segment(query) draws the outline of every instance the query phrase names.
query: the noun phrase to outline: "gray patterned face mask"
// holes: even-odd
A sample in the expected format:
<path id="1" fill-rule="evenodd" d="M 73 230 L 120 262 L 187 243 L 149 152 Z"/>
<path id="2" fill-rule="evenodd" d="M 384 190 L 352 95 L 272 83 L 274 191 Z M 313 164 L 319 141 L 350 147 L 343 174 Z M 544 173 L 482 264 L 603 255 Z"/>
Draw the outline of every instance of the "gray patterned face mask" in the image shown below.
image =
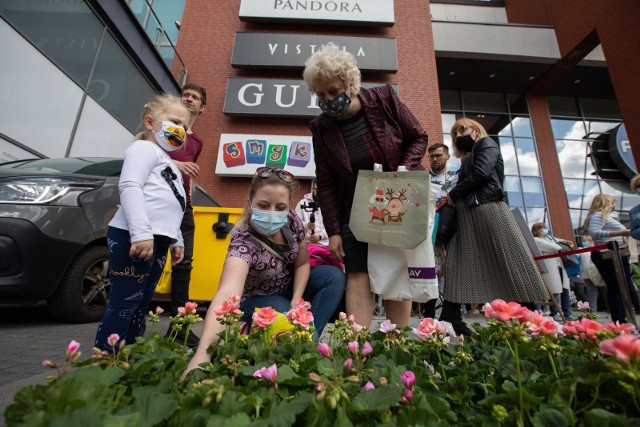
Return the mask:
<path id="1" fill-rule="evenodd" d="M 346 114 L 349 109 L 351 103 L 351 99 L 348 93 L 346 91 L 328 100 L 319 100 L 318 103 L 320 109 L 324 112 L 333 117 L 340 117 Z"/>

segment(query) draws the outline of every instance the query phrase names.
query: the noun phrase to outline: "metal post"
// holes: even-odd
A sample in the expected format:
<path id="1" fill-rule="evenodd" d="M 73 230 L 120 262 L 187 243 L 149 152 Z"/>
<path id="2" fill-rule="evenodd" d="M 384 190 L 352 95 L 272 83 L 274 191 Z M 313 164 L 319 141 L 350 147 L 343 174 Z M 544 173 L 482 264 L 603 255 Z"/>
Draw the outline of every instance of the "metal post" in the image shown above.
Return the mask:
<path id="1" fill-rule="evenodd" d="M 612 241 L 607 243 L 608 248 L 612 251 L 612 258 L 622 302 L 624 311 L 627 318 L 627 322 L 632 324 L 638 328 L 632 303 L 628 287 L 627 278 L 624 269 L 622 259 L 620 255 L 618 242 Z"/>

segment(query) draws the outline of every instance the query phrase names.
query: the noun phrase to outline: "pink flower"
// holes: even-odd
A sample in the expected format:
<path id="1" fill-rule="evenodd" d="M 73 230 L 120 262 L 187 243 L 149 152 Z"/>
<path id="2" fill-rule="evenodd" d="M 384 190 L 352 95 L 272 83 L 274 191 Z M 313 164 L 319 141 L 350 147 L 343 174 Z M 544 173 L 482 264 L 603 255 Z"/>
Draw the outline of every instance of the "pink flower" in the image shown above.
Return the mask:
<path id="1" fill-rule="evenodd" d="M 570 321 L 562 327 L 563 332 L 568 335 L 571 335 L 578 339 L 587 339 L 598 340 L 596 332 L 603 330 L 604 328 L 601 324 L 595 321 L 585 318 L 584 318 L 579 321 Z"/>
<path id="2" fill-rule="evenodd" d="M 530 310 L 522 317 L 522 321 L 530 323 L 532 325 L 541 325 L 545 320 L 545 319 L 544 315 L 540 312 L 536 310 L 534 311 L 530 311 Z"/>
<path id="3" fill-rule="evenodd" d="M 115 334 L 111 334 L 107 339 L 107 342 L 109 346 L 115 348 L 115 347 L 120 339 L 119 335 L 117 333 L 113 333 Z"/>
<path id="4" fill-rule="evenodd" d="M 72 340 L 69 344 L 67 348 L 67 353 L 70 357 L 71 356 L 75 355 L 78 350 L 80 346 L 80 343 L 74 340 Z"/>
<path id="5" fill-rule="evenodd" d="M 375 385 L 370 381 L 369 381 L 363 386 L 363 390 L 366 391 L 368 391 L 374 389 L 375 389 Z"/>
<path id="6" fill-rule="evenodd" d="M 288 319 L 292 324 L 301 326 L 303 329 L 307 330 L 309 329 L 309 325 L 314 319 L 313 314 L 303 305 L 297 305 L 295 309 L 290 310 L 287 314 Z M 305 300 L 298 300 L 301 301 Z"/>
<path id="7" fill-rule="evenodd" d="M 268 384 L 272 386 L 276 386 L 277 385 L 276 381 L 277 377 L 277 367 L 275 363 L 269 367 L 264 367 L 257 370 L 253 375 L 253 377 L 262 379 Z"/>
<path id="8" fill-rule="evenodd" d="M 217 318 L 222 317 L 229 315 L 238 315 L 241 313 L 240 308 L 240 297 L 236 295 L 231 295 L 227 300 L 222 302 L 220 306 L 214 310 L 214 312 Z"/>
<path id="9" fill-rule="evenodd" d="M 412 400 L 414 392 L 413 389 L 408 388 L 404 390 L 401 400 L 403 403 L 407 403 L 411 400 Z"/>
<path id="10" fill-rule="evenodd" d="M 359 345 L 357 341 L 350 341 L 347 346 L 349 351 L 354 355 L 357 356 L 358 351 L 359 349 Z"/>
<path id="11" fill-rule="evenodd" d="M 301 298 L 296 301 L 296 307 L 303 307 L 307 309 L 308 310 L 310 310 L 311 306 L 311 303 L 304 300 L 304 299 Z"/>
<path id="12" fill-rule="evenodd" d="M 404 373 L 400 375 L 400 378 L 405 387 L 410 388 L 415 384 L 416 379 L 415 374 L 411 371 L 405 371 Z"/>
<path id="13" fill-rule="evenodd" d="M 636 329 L 634 325 L 629 323 L 624 323 L 620 324 L 617 320 L 616 322 L 610 322 L 604 325 L 604 329 L 610 331 L 616 335 L 628 334 L 632 334 Z"/>
<path id="14" fill-rule="evenodd" d="M 395 329 L 397 325 L 396 324 L 392 324 L 390 320 L 386 319 L 385 321 L 380 324 L 379 329 L 381 332 L 385 333 L 385 334 L 395 330 Z"/>
<path id="15" fill-rule="evenodd" d="M 370 343 L 368 341 L 364 343 L 362 350 L 362 356 L 366 356 L 372 352 L 373 352 L 373 349 Z"/>
<path id="16" fill-rule="evenodd" d="M 353 360 L 352 358 L 347 358 L 343 363 L 343 368 L 349 370 L 350 370 L 352 366 Z"/>
<path id="17" fill-rule="evenodd" d="M 435 336 L 438 337 L 443 337 L 448 335 L 452 336 L 456 336 L 451 324 L 447 322 L 441 321 L 436 320 L 432 318 L 424 318 L 418 326 L 416 333 L 423 339 Z"/>
<path id="18" fill-rule="evenodd" d="M 615 338 L 603 341 L 599 345 L 600 352 L 606 355 L 615 356 L 618 361 L 624 363 L 628 363 L 632 360 L 640 360 L 640 337 L 631 335 L 620 335 Z"/>
<path id="19" fill-rule="evenodd" d="M 194 302 L 186 302 L 184 306 L 185 307 L 179 307 L 178 310 L 178 315 L 180 316 L 184 316 L 188 314 L 196 314 L 196 309 L 198 306 L 198 304 Z"/>
<path id="20" fill-rule="evenodd" d="M 56 369 L 57 366 L 53 361 L 46 359 L 42 361 L 42 365 L 45 367 L 49 368 Z"/>
<path id="21" fill-rule="evenodd" d="M 252 318 L 254 323 L 259 327 L 264 329 L 268 327 L 272 322 L 276 320 L 277 316 L 275 310 L 271 307 L 264 307 L 253 313 Z"/>
<path id="22" fill-rule="evenodd" d="M 347 321 L 347 317 L 346 313 L 342 312 L 340 312 L 339 315 L 339 320 L 343 321 Z"/>
<path id="23" fill-rule="evenodd" d="M 355 334 L 359 334 L 363 329 L 363 326 L 356 323 L 352 323 L 352 329 Z"/>
<path id="24" fill-rule="evenodd" d="M 332 351 L 330 347 L 327 343 L 322 342 L 318 344 L 317 349 L 319 353 L 323 356 L 331 359 L 332 357 Z"/>
<path id="25" fill-rule="evenodd" d="M 590 306 L 588 302 L 579 301 L 578 300 L 577 305 L 578 310 L 583 311 L 588 311 L 590 308 Z"/>
<path id="26" fill-rule="evenodd" d="M 544 318 L 540 323 L 530 323 L 526 331 L 532 335 L 538 335 L 542 334 L 550 337 L 554 337 L 562 333 L 559 323 L 553 320 L 548 318 Z"/>
<path id="27" fill-rule="evenodd" d="M 529 311 L 528 309 L 515 302 L 510 302 L 508 303 L 500 299 L 495 299 L 492 303 L 487 303 L 482 307 L 486 318 L 495 319 L 505 322 L 514 319 L 520 319 L 526 316 Z"/>
<path id="28" fill-rule="evenodd" d="M 356 317 L 352 314 L 347 317 L 347 319 L 348 323 L 353 324 L 355 324 L 356 323 L 355 318 Z"/>

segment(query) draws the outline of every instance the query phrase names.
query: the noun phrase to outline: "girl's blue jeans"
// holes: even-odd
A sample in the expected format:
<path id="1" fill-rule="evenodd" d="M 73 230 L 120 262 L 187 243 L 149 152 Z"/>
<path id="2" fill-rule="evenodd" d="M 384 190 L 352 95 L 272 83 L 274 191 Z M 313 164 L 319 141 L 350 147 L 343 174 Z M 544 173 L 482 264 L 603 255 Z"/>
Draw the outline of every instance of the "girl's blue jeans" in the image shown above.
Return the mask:
<path id="1" fill-rule="evenodd" d="M 128 344 L 135 342 L 135 338 L 142 335 L 145 330 L 145 315 L 166 262 L 171 239 L 165 236 L 154 235 L 154 252 L 152 258 L 148 261 L 143 261 L 137 258 L 129 256 L 130 245 L 130 236 L 128 231 L 113 227 L 109 227 L 107 233 L 107 241 L 110 254 L 110 276 L 111 292 L 109 304 L 104 316 L 98 327 L 96 337 L 95 346 L 101 350 L 114 351 L 107 343 L 108 337 L 115 333 Z"/>

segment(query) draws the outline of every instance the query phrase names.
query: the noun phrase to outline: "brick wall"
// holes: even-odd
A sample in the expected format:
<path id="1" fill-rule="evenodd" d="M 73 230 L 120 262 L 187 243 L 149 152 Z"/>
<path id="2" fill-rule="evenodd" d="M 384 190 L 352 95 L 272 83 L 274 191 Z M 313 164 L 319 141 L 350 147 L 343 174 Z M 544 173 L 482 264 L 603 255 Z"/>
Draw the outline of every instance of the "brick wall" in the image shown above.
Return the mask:
<path id="1" fill-rule="evenodd" d="M 435 57 L 428 1 L 415 0 L 395 0 L 395 26 L 388 28 L 374 28 L 339 25 L 303 25 L 241 22 L 238 16 L 240 0 L 213 1 L 209 0 L 187 0 L 183 17 L 177 49 L 188 69 L 188 81 L 203 85 L 207 88 L 207 108 L 196 123 L 194 129 L 205 141 L 205 148 L 200 162 L 202 172 L 197 181 L 225 207 L 242 207 L 246 200 L 249 181 L 245 178 L 226 178 L 215 176 L 215 171 L 220 135 L 226 133 L 310 135 L 307 119 L 233 117 L 227 116 L 222 112 L 228 77 L 239 77 L 301 79 L 302 69 L 292 71 L 235 69 L 230 65 L 235 32 L 240 31 L 309 34 L 333 34 L 345 36 L 396 37 L 398 52 L 398 70 L 397 74 L 363 73 L 363 81 L 398 83 L 401 98 L 412 110 L 429 134 L 430 143 L 442 140 L 441 118 Z M 309 189 L 308 181 L 303 181 L 300 192 L 294 196 L 294 200 L 300 199 Z"/>

